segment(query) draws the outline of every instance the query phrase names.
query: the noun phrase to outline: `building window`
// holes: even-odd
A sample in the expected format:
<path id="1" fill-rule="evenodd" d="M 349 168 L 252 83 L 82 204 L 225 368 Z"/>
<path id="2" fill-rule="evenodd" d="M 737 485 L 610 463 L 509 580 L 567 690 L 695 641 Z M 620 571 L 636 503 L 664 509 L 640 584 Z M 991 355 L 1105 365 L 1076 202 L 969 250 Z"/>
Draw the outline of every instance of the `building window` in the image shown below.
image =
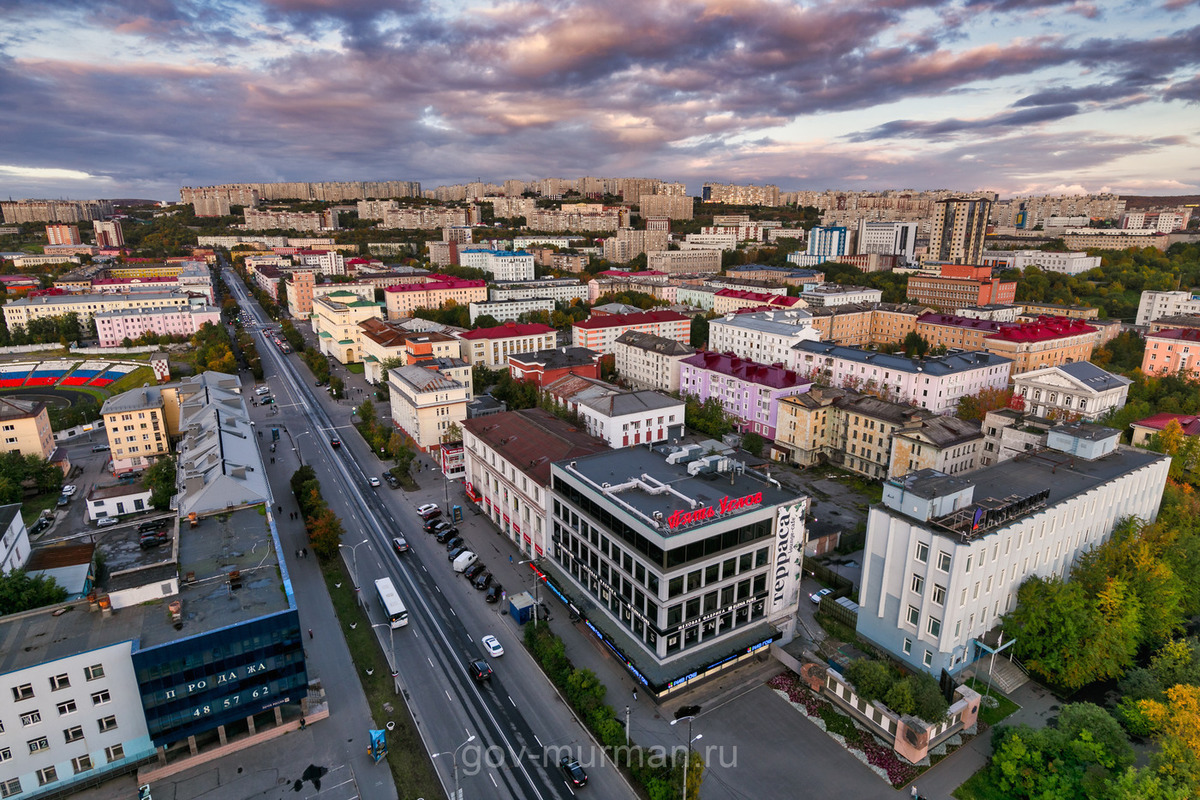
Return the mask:
<path id="1" fill-rule="evenodd" d="M 920 610 L 917 607 L 910 605 L 907 612 L 907 619 L 909 623 L 915 626 L 919 623 Z"/>
<path id="2" fill-rule="evenodd" d="M 929 667 L 932 665 L 932 653 L 928 650 L 924 650 L 923 662 L 924 666 Z"/>
<path id="3" fill-rule="evenodd" d="M 70 743 L 79 740 L 83 738 L 82 726 L 75 726 L 64 730 L 64 738 L 66 743 Z"/>
<path id="4" fill-rule="evenodd" d="M 32 754 L 48 748 L 49 746 L 47 737 L 40 737 L 27 742 L 30 754 Z"/>
<path id="5" fill-rule="evenodd" d="M 0 763 L 10 760 L 12 758 L 11 749 L 6 747 L 4 748 L 0 748 Z"/>
<path id="6" fill-rule="evenodd" d="M 110 763 L 123 759 L 124 755 L 123 744 L 116 744 L 105 749 L 106 759 Z"/>
<path id="7" fill-rule="evenodd" d="M 37 770 L 37 774 L 39 785 L 43 786 L 57 781 L 56 767 L 52 766 Z"/>
<path id="8" fill-rule="evenodd" d="M 937 567 L 939 571 L 945 572 L 949 572 L 951 563 L 951 558 L 950 554 L 944 551 L 939 551 Z"/>
<path id="9" fill-rule="evenodd" d="M 76 774 L 84 772 L 93 769 L 93 764 L 90 755 L 85 755 L 72 759 L 72 766 Z"/>
<path id="10" fill-rule="evenodd" d="M 946 593 L 945 587 L 935 584 L 932 597 L 933 602 L 939 605 L 944 605 L 945 601 Z"/>
<path id="11" fill-rule="evenodd" d="M 916 560 L 922 563 L 927 563 L 928 560 L 929 548 L 928 544 L 918 542 L 916 548 L 916 552 L 915 556 Z"/>
<path id="12" fill-rule="evenodd" d="M 93 704 L 97 706 L 106 704 L 111 701 L 110 692 L 106 689 L 93 694 L 92 697 Z"/>
<path id="13" fill-rule="evenodd" d="M 76 704 L 74 700 L 68 700 L 57 705 L 57 710 L 60 715 L 65 715 L 73 713 L 77 710 Z"/>
<path id="14" fill-rule="evenodd" d="M 12 690 L 14 701 L 20 701 L 26 699 L 32 698 L 34 695 L 32 684 L 27 683 L 13 688 Z"/>
<path id="15" fill-rule="evenodd" d="M 911 578 L 911 591 L 917 594 L 921 594 L 923 590 L 924 579 L 919 575 L 913 574 Z"/>
<path id="16" fill-rule="evenodd" d="M 907 637 L 903 639 L 902 649 L 904 654 L 911 654 L 912 648 L 912 640 Z"/>
<path id="17" fill-rule="evenodd" d="M 41 719 L 40 710 L 36 710 L 21 715 L 20 720 L 24 727 L 40 723 Z"/>
<path id="18" fill-rule="evenodd" d="M 69 676 L 65 674 L 50 677 L 51 690 L 56 691 L 70 686 Z"/>
<path id="19" fill-rule="evenodd" d="M 90 681 L 102 678 L 105 676 L 103 665 L 97 664 L 85 668 L 84 671 L 86 680 Z"/>
<path id="20" fill-rule="evenodd" d="M 939 619 L 930 617 L 928 621 L 927 626 L 927 632 L 932 636 L 936 637 L 940 636 L 940 629 L 941 623 Z"/>

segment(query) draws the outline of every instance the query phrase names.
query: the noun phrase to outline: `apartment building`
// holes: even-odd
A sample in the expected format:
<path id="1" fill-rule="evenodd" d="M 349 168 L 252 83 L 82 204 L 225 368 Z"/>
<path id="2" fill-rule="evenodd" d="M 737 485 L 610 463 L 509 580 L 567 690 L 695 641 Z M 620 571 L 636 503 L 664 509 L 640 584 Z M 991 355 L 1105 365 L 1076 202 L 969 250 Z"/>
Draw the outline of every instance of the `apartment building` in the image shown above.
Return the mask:
<path id="1" fill-rule="evenodd" d="M 89 220 L 96 220 L 112 216 L 114 210 L 110 200 L 76 201 L 28 199 L 15 201 L 0 201 L 0 214 L 6 224 L 13 224 L 39 222 L 64 223 L 76 223 Z"/>
<path id="2" fill-rule="evenodd" d="M 713 296 L 713 312 L 720 314 L 727 314 L 744 308 L 757 309 L 777 308 L 782 309 L 799 309 L 805 307 L 805 302 L 798 298 L 780 294 L 723 288 L 716 292 Z"/>
<path id="3" fill-rule="evenodd" d="M 691 197 L 653 194 L 639 196 L 638 202 L 641 215 L 645 217 L 654 216 L 665 216 L 674 220 L 690 220 L 694 218 L 694 202 Z"/>
<path id="4" fill-rule="evenodd" d="M 489 290 L 489 299 L 494 302 L 498 301 L 539 298 L 547 298 L 554 301 L 569 304 L 574 300 L 586 301 L 589 295 L 587 285 L 573 278 L 544 278 L 533 283 L 517 281 L 513 282 L 499 281 L 492 282 Z"/>
<path id="5" fill-rule="evenodd" d="M 294 212 L 265 210 L 246 208 L 243 213 L 244 217 L 243 227 L 247 230 L 276 230 L 319 231 L 324 227 L 321 212 Z"/>
<path id="6" fill-rule="evenodd" d="M 21 512 L 21 502 L 0 506 L 0 574 L 7 575 L 13 571 L 23 569 L 26 565 L 31 553 L 31 547 L 28 533 Z"/>
<path id="7" fill-rule="evenodd" d="M 844 256 L 852 253 L 851 234 L 845 226 L 818 226 L 811 229 L 808 233 L 806 247 L 806 255 L 812 258 L 818 258 L 823 261 L 839 256 Z"/>
<path id="8" fill-rule="evenodd" d="M 676 287 L 676 303 L 703 311 L 712 311 L 715 306 L 716 293 L 723 290 L 716 287 L 701 285 L 687 284 Z"/>
<path id="9" fill-rule="evenodd" d="M 680 394 L 696 397 L 701 403 L 715 397 L 728 414 L 735 419 L 739 430 L 745 433 L 753 432 L 767 439 L 774 439 L 776 432 L 779 398 L 808 391 L 812 382 L 791 369 L 778 365 L 767 365 L 712 351 L 701 351 L 680 361 Z"/>
<path id="10" fill-rule="evenodd" d="M 847 389 L 815 386 L 804 394 L 780 398 L 777 433 L 772 448 L 772 458 L 801 466 L 830 463 L 873 479 L 902 475 L 933 464 L 951 474 L 976 468 L 983 439 L 979 424 L 934 414 L 926 410 L 887 401 Z"/>
<path id="11" fill-rule="evenodd" d="M 620 228 L 613 235 L 606 238 L 603 244 L 603 256 L 606 260 L 616 263 L 626 263 L 640 255 L 656 251 L 665 251 L 670 237 L 669 231 L 663 230 Z"/>
<path id="12" fill-rule="evenodd" d="M 1081 419 L 1094 422 L 1111 410 L 1125 407 L 1131 380 L 1123 376 L 1112 374 L 1087 361 L 1077 361 L 1028 371 L 1013 377 L 1014 395 L 1023 398 L 1025 409 L 1034 416 L 1064 419 Z"/>
<path id="13" fill-rule="evenodd" d="M 541 557 L 549 552 L 551 504 L 550 477 L 552 463 L 607 451 L 607 444 L 540 408 L 494 414 L 464 421 L 465 476 L 464 489 L 468 498 L 479 507 L 525 558 Z"/>
<path id="14" fill-rule="evenodd" d="M 902 343 L 906 336 L 915 330 L 918 317 L 929 310 L 925 307 L 907 304 L 875 303 L 853 303 L 830 307 L 812 307 L 808 309 L 812 316 L 813 326 L 819 333 L 822 340 L 849 346 L 861 346 Z"/>
<path id="15" fill-rule="evenodd" d="M 1097 324 L 1099 315 L 1099 309 L 1093 307 L 1073 305 L 1068 305 L 1022 301 L 1018 305 L 1021 310 L 1021 317 L 1027 318 L 1020 321 L 1032 321 L 1040 316 L 1051 316 L 1087 320 L 1091 324 Z"/>
<path id="16" fill-rule="evenodd" d="M 412 439 L 415 445 L 423 452 L 430 452 L 439 448 L 453 425 L 462 425 L 466 418 L 471 386 L 442 374 L 434 365 L 410 365 L 388 370 L 391 418 L 394 424 Z"/>
<path id="17" fill-rule="evenodd" d="M 953 414 L 960 398 L 977 393 L 985 388 L 1004 389 L 1008 384 L 1011 361 L 985 352 L 969 352 L 919 359 L 820 342 L 801 342 L 795 346 L 792 367 L 797 373 L 822 384 L 858 390 L 895 402 L 904 403 L 926 409 L 936 414 Z"/>
<path id="18" fill-rule="evenodd" d="M 1193 379 L 1200 377 L 1200 330 L 1192 329 L 1168 329 L 1147 335 L 1141 370 L 1147 375 L 1179 375 L 1186 378 Z"/>
<path id="19" fill-rule="evenodd" d="M 1093 228 L 1068 228 L 1063 238 L 1064 244 L 1072 251 L 1078 250 L 1083 251 L 1090 249 L 1123 249 L 1152 247 L 1165 251 L 1170 243 L 1170 235 L 1151 229 L 1133 230 Z"/>
<path id="20" fill-rule="evenodd" d="M 1150 323 L 1149 329 L 1148 333 L 1156 333 L 1163 330 L 1174 329 L 1200 329 L 1200 315 L 1171 315 L 1173 316 L 1161 317 Z M 13 290 L 10 286 L 9 290 L 11 294 Z"/>
<path id="21" fill-rule="evenodd" d="M 48 460 L 55 451 L 55 443 L 45 403 L 38 401 L 28 401 L 15 398 L 0 398 L 0 432 L 4 438 L 2 452 L 36 456 Z M 9 543 L 6 535 L 5 544 Z"/>
<path id="22" fill-rule="evenodd" d="M 813 325 L 813 315 L 802 309 L 790 309 L 726 315 L 709 321 L 709 349 L 718 352 L 731 354 L 746 360 L 766 364 L 788 364 L 793 359 L 793 347 L 801 341 L 819 341 L 820 333 Z"/>
<path id="23" fill-rule="evenodd" d="M 861 303 L 878 303 L 882 301 L 882 290 L 865 287 L 824 283 L 800 292 L 800 298 L 813 308 L 827 307 Z"/>
<path id="24" fill-rule="evenodd" d="M 453 300 L 456 305 L 468 305 L 472 302 L 484 302 L 487 298 L 487 281 L 458 279 L 436 273 L 425 277 L 425 282 L 393 285 L 385 289 L 385 302 L 388 320 L 409 316 L 414 311 L 421 308 L 440 309 L 448 302 Z"/>
<path id="25" fill-rule="evenodd" d="M 82 241 L 79 230 L 78 225 L 56 224 L 48 224 L 45 230 L 49 246 L 64 246 L 81 245 Z"/>
<path id="26" fill-rule="evenodd" d="M 127 339 L 136 340 L 147 332 L 165 336 L 191 337 L 205 324 L 221 325 L 221 310 L 213 306 L 176 306 L 161 308 L 134 309 L 100 312 L 93 314 L 99 347 L 118 347 Z"/>
<path id="27" fill-rule="evenodd" d="M 160 457 L 170 454 L 170 428 L 172 423 L 178 424 L 178 408 L 173 398 L 164 399 L 164 388 L 151 386 L 133 390 L 108 398 L 102 406 L 101 411 L 110 450 L 112 471 L 116 474 L 149 467 Z"/>
<path id="28" fill-rule="evenodd" d="M 475 324 L 476 320 L 484 315 L 490 317 L 498 322 L 515 321 L 527 314 L 540 312 L 548 315 L 555 310 L 555 301 L 548 298 L 529 298 L 494 301 L 472 302 L 469 307 L 470 320 L 471 324 Z"/>
<path id="29" fill-rule="evenodd" d="M 857 254 L 870 254 L 898 256 L 906 263 L 915 262 L 915 249 L 919 225 L 914 222 L 904 222 L 881 220 L 871 220 L 864 218 L 859 221 L 856 249 Z"/>
<path id="30" fill-rule="evenodd" d="M 491 369 L 508 368 L 509 356 L 514 354 L 538 352 L 556 347 L 556 330 L 544 324 L 507 322 L 499 326 L 487 328 L 479 328 L 465 332 L 460 337 L 464 342 L 464 358 L 473 366 L 481 366 Z"/>
<path id="31" fill-rule="evenodd" d="M 333 357 L 343 364 L 357 363 L 361 358 L 361 332 L 360 323 L 369 318 L 383 318 L 383 304 L 362 299 L 357 293 L 349 291 L 334 291 L 322 296 L 315 297 L 313 301 L 312 326 L 321 353 Z"/>
<path id="32" fill-rule="evenodd" d="M 1200 315 L 1200 295 L 1195 295 L 1186 291 L 1158 291 L 1146 290 L 1141 293 L 1136 320 L 1136 326 L 1146 326 L 1162 317 L 1184 315 Z"/>
<path id="33" fill-rule="evenodd" d="M 1088 256 L 1086 252 L 1053 252 L 1038 250 L 1018 250 L 1014 251 L 994 250 L 985 250 L 979 263 L 997 270 L 1008 269 L 1023 270 L 1033 265 L 1044 272 L 1053 272 L 1071 275 L 1078 275 L 1100 266 L 1101 256 Z"/>
<path id="34" fill-rule="evenodd" d="M 979 643 L 1015 605 L 1018 586 L 1030 576 L 1067 575 L 1082 553 L 1106 540 L 1117 522 L 1129 516 L 1152 522 L 1158 511 L 1170 461 L 1166 456 L 1118 445 L 1119 432 L 1083 422 L 1054 428 L 1036 458 L 1008 460 L 954 477 L 927 469 L 885 482 L 882 503 L 871 508 L 868 518 L 857 632 L 912 668 L 939 674 L 944 669 L 955 675 L 985 653 Z"/>
<path id="35" fill-rule="evenodd" d="M 725 270 L 725 276 L 729 278 L 757 280 L 777 285 L 782 284 L 790 286 L 810 286 L 825 283 L 825 273 L 819 270 L 787 268 L 752 264 L 736 267 L 731 267 Z"/>
<path id="36" fill-rule="evenodd" d="M 649 311 L 636 313 L 598 316 L 594 314 L 588 319 L 573 325 L 573 344 L 607 355 L 614 351 L 616 339 L 627 330 L 657 335 L 682 343 L 688 343 L 690 339 L 690 318 L 672 311 Z"/>
<path id="37" fill-rule="evenodd" d="M 59 295 L 45 295 L 34 297 L 22 297 L 3 304 L 5 322 L 10 331 L 27 325 L 31 320 L 76 313 L 83 325 L 89 323 L 95 314 L 104 312 L 172 308 L 184 309 L 194 305 L 203 306 L 203 298 L 194 298 L 184 292 L 146 292 L 142 293 Z"/>
<path id="38" fill-rule="evenodd" d="M 986 277 L 971 277 L 954 275 L 962 269 L 954 269 L 959 265 L 943 265 L 939 276 L 915 274 L 909 276 L 907 287 L 907 298 L 911 301 L 943 309 L 952 309 L 962 306 L 985 306 L 995 304 L 1010 304 L 1015 300 L 1016 281 L 1004 281 L 989 277 L 991 269 L 984 267 L 969 267 L 968 270 L 981 272 Z"/>
<path id="39" fill-rule="evenodd" d="M 780 206 L 780 193 L 778 187 L 774 185 L 744 185 L 705 183 L 702 188 L 701 198 L 702 202 L 736 205 Z"/>
<path id="40" fill-rule="evenodd" d="M 988 338 L 1002 330 L 1004 324 L 990 319 L 929 312 L 924 314 L 916 319 L 915 331 L 926 340 L 931 348 L 945 347 L 952 350 L 983 350 Z"/>
<path id="41" fill-rule="evenodd" d="M 403 366 L 447 359 L 462 360 L 463 342 L 456 336 L 440 331 L 420 331 L 404 327 L 405 322 L 397 320 L 386 321 L 376 317 L 366 319 L 359 323 L 360 331 L 358 335 L 361 359 L 365 366 L 365 377 L 371 384 L 386 380 L 385 365 L 394 360 Z"/>
<path id="42" fill-rule="evenodd" d="M 934 203 L 933 216 L 930 231 L 930 240 L 925 259 L 930 261 L 972 265 L 980 263 L 992 200 L 978 197 L 958 197 L 940 200 Z"/>
<path id="43" fill-rule="evenodd" d="M 679 390 L 680 362 L 695 353 L 695 348 L 675 340 L 651 334 L 627 330 L 614 343 L 615 370 L 622 379 L 637 388 L 675 392 Z"/>
<path id="44" fill-rule="evenodd" d="M 586 613 L 588 626 L 623 658 L 639 686 L 660 698 L 748 659 L 778 637 L 791 638 L 800 599 L 799 573 L 791 564 L 802 557 L 807 499 L 777 488 L 748 470 L 734 470 L 730 459 L 708 458 L 696 448 L 634 448 L 604 452 L 557 462 L 551 466 L 551 549 L 545 573 L 551 585 Z"/>
<path id="45" fill-rule="evenodd" d="M 608 207 L 598 204 L 570 204 L 558 209 L 535 209 L 527 214 L 527 225 L 530 230 L 551 232 L 564 231 L 587 232 L 608 232 L 615 231 L 622 227 L 630 227 L 630 210 L 625 207 Z"/>
<path id="46" fill-rule="evenodd" d="M 669 274 L 715 273 L 721 271 L 721 251 L 717 249 L 692 249 L 688 250 L 664 250 L 647 253 L 647 269 Z"/>
<path id="47" fill-rule="evenodd" d="M 1003 326 L 1002 330 L 986 338 L 985 350 L 1012 361 L 1012 376 L 1038 368 L 1089 360 L 1100 339 L 1101 333 L 1097 329 L 1078 320 L 1055 317 L 1040 317 L 1037 321 Z"/>
<path id="48" fill-rule="evenodd" d="M 1147 446 L 1153 436 L 1161 434 L 1172 422 L 1178 424 L 1182 435 L 1191 437 L 1200 436 L 1200 417 L 1193 415 L 1161 413 L 1131 423 L 1132 436 L 1131 444 L 1136 447 Z"/>
<path id="49" fill-rule="evenodd" d="M 484 270 L 496 281 L 529 281 L 535 278 L 534 261 L 532 254 L 522 251 L 517 252 L 498 250 L 462 249 L 459 253 L 459 263 L 463 266 Z"/>

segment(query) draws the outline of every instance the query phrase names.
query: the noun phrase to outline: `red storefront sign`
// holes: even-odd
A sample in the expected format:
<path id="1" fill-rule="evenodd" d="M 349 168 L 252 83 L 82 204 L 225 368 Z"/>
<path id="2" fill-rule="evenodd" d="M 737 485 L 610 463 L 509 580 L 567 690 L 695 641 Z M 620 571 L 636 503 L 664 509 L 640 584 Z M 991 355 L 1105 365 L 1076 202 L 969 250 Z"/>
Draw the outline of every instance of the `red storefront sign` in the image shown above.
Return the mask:
<path id="1" fill-rule="evenodd" d="M 761 504 L 762 500 L 762 493 L 758 492 L 739 498 L 732 499 L 727 496 L 722 498 L 718 506 L 707 506 L 691 511 L 675 511 L 666 519 L 670 528 L 676 528 L 680 526 L 703 521 L 734 511 Z"/>

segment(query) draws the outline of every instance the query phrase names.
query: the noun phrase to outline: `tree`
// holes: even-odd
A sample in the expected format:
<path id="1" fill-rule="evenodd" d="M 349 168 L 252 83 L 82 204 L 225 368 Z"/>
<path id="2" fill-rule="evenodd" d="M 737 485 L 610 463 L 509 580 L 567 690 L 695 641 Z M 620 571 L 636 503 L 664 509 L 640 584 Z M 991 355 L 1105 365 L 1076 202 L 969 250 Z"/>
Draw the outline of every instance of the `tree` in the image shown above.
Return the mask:
<path id="1" fill-rule="evenodd" d="M 1142 700 L 1139 704 L 1155 731 L 1159 745 L 1159 750 L 1152 759 L 1153 766 L 1164 779 L 1179 786 L 1185 786 L 1195 792 L 1200 786 L 1200 686 L 1190 685 L 1177 685 L 1168 689 L 1166 701 Z"/>
<path id="2" fill-rule="evenodd" d="M 39 608 L 64 601 L 68 596 L 66 589 L 58 585 L 54 578 L 43 575 L 31 577 L 23 570 L 14 570 L 9 573 L 0 575 L 0 607 L 6 615 Z"/>
<path id="3" fill-rule="evenodd" d="M 151 489 L 150 504 L 155 510 L 164 511 L 170 507 L 170 501 L 176 490 L 177 465 L 175 457 L 169 455 L 161 457 L 154 462 L 145 473 L 144 483 Z"/>
<path id="4" fill-rule="evenodd" d="M 929 350 L 930 344 L 926 339 L 915 331 L 910 331 L 906 336 L 902 344 L 905 355 L 910 357 L 923 358 Z"/>
<path id="5" fill-rule="evenodd" d="M 760 457 L 765 444 L 764 440 L 759 434 L 752 432 L 748 432 L 743 436 L 742 443 L 742 449 L 756 457 Z"/>
<path id="6" fill-rule="evenodd" d="M 704 315 L 697 315 L 692 318 L 690 325 L 690 345 L 695 348 L 704 348 L 707 344 L 709 333 L 709 319 Z"/>
<path id="7" fill-rule="evenodd" d="M 988 412 L 1008 407 L 1013 395 L 1013 390 L 1009 388 L 986 387 L 975 394 L 961 397 L 958 401 L 956 409 L 956 417 L 966 421 L 981 421 Z"/>
<path id="8" fill-rule="evenodd" d="M 361 402 L 357 410 L 358 415 L 365 424 L 369 420 L 372 426 L 375 424 L 376 409 L 372 400 L 366 399 Z"/>
<path id="9" fill-rule="evenodd" d="M 307 520 L 309 531 L 309 536 L 314 548 L 314 552 L 322 559 L 330 559 L 336 556 L 342 535 L 344 531 L 340 520 L 331 509 L 325 506 L 314 516 Z"/>
<path id="10" fill-rule="evenodd" d="M 462 427 L 456 422 L 451 422 L 447 427 L 441 438 L 442 443 L 451 443 L 460 442 L 463 440 Z"/>
<path id="11" fill-rule="evenodd" d="M 853 661 L 845 670 L 845 676 L 848 681 L 853 684 L 858 695 L 867 701 L 882 700 L 898 677 L 895 671 L 885 663 L 877 660 L 864 658 Z"/>

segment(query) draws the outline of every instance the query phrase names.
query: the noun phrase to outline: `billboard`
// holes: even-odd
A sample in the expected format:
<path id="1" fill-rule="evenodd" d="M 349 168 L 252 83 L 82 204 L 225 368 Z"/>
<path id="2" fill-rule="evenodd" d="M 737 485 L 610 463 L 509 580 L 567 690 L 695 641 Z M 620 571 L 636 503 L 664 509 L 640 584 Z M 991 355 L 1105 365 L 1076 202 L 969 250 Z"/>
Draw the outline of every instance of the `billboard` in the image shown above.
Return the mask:
<path id="1" fill-rule="evenodd" d="M 801 498 L 797 502 L 779 507 L 777 513 L 773 552 L 773 574 L 768 618 L 772 618 L 795 606 L 798 601 L 799 588 L 805 539 L 805 520 L 808 498 Z"/>

